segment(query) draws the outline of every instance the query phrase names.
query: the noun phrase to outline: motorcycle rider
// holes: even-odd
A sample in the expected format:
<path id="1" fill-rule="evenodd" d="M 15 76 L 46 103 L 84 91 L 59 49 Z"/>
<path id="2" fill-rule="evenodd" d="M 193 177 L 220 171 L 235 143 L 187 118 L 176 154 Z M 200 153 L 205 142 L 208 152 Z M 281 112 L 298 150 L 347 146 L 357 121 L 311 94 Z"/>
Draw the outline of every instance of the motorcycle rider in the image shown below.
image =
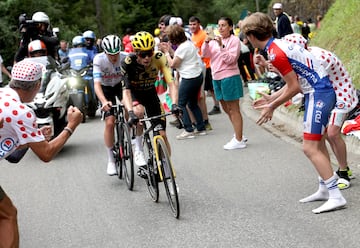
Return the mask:
<path id="1" fill-rule="evenodd" d="M 92 69 L 92 59 L 91 59 L 89 54 L 84 46 L 85 46 L 85 39 L 81 36 L 75 36 L 72 41 L 72 46 L 73 46 L 69 51 L 68 57 L 70 62 L 70 68 L 71 68 L 79 72 L 82 69 L 88 67 L 87 72 L 87 74 L 83 76 L 83 79 L 87 81 L 90 88 L 91 93 L 92 97 L 91 99 L 96 99 L 96 97 L 94 89 L 94 83 L 92 75 L 93 74 Z M 89 107 L 90 100 L 87 96 L 86 98 L 86 102 L 88 107 Z M 92 112 L 91 116 L 94 116 L 95 112 L 96 111 Z"/>
<path id="2" fill-rule="evenodd" d="M 27 22 L 25 26 L 23 22 L 20 26 L 20 30 L 23 36 L 18 50 L 15 55 L 15 63 L 21 61 L 27 56 L 28 52 L 28 46 L 31 41 L 37 40 L 41 40 L 45 45 L 47 49 L 47 54 L 57 60 L 57 48 L 59 44 L 58 37 L 54 36 L 50 28 L 50 20 L 47 14 L 43 12 L 35 12 L 32 17 L 32 24 L 28 24 Z"/>
<path id="3" fill-rule="evenodd" d="M 104 113 L 105 124 L 104 135 L 104 142 L 108 155 L 107 174 L 111 176 L 117 174 L 113 152 L 115 118 L 111 106 L 116 103 L 116 97 L 120 100 L 122 100 L 122 85 L 121 83 L 123 75 L 121 71 L 121 65 L 120 63 L 124 55 L 121 52 L 121 41 L 119 37 L 115 35 L 107 35 L 102 41 L 102 47 L 104 52 L 98 54 L 94 57 L 93 64 L 93 73 L 95 92 L 101 104 L 101 109 Z"/>
<path id="4" fill-rule="evenodd" d="M 47 56 L 47 50 L 46 46 L 43 41 L 39 40 L 33 40 L 35 41 L 31 41 L 28 46 L 28 56 L 31 57 L 36 57 Z"/>
<path id="5" fill-rule="evenodd" d="M 68 56 L 70 61 L 70 66 L 72 69 L 79 70 L 92 63 L 92 60 L 86 50 L 84 46 L 85 46 L 85 39 L 81 36 L 75 36 L 72 40 L 72 47 L 69 51 L 69 52 Z"/>
<path id="6" fill-rule="evenodd" d="M 85 40 L 85 49 L 86 47 L 88 54 L 89 52 L 90 59 L 93 60 L 93 59 L 98 52 L 97 48 L 95 44 L 96 37 L 94 32 L 90 30 L 88 30 L 84 32 L 83 35 L 82 35 Z"/>

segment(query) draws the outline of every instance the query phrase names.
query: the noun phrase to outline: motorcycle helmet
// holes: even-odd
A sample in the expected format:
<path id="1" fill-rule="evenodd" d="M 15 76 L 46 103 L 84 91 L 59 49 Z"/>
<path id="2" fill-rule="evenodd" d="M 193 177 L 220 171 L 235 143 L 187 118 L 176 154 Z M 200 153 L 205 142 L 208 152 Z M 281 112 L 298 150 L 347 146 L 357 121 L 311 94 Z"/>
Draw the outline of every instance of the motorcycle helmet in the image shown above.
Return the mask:
<path id="1" fill-rule="evenodd" d="M 119 37 L 115 35 L 107 35 L 102 41 L 102 47 L 105 53 L 108 54 L 113 55 L 118 54 L 121 50 L 121 41 Z"/>
<path id="2" fill-rule="evenodd" d="M 45 23 L 49 25 L 50 25 L 50 20 L 48 16 L 48 15 L 43 12 L 38 12 L 34 13 L 32 17 L 32 21 L 39 23 Z"/>
<path id="3" fill-rule="evenodd" d="M 289 34 L 283 37 L 284 40 L 291 43 L 301 46 L 301 47 L 306 49 L 307 47 L 307 41 L 301 34 L 295 33 L 291 33 L 293 34 Z"/>
<path id="4" fill-rule="evenodd" d="M 135 34 L 131 42 L 132 45 L 135 51 L 146 51 L 151 50 L 153 49 L 155 45 L 155 41 L 152 35 L 149 33 L 145 31 L 140 31 Z"/>
<path id="5" fill-rule="evenodd" d="M 35 41 L 31 41 L 28 45 L 28 51 L 29 57 L 33 57 L 46 56 L 47 54 L 47 50 L 46 46 L 44 42 L 40 40 L 33 40 Z"/>
<path id="6" fill-rule="evenodd" d="M 84 39 L 91 39 L 95 40 L 96 38 L 95 33 L 93 31 L 89 30 L 88 30 L 84 32 L 83 35 Z"/>
<path id="7" fill-rule="evenodd" d="M 76 36 L 72 39 L 72 43 L 73 47 L 80 47 L 84 45 L 85 43 L 85 39 L 81 36 Z"/>

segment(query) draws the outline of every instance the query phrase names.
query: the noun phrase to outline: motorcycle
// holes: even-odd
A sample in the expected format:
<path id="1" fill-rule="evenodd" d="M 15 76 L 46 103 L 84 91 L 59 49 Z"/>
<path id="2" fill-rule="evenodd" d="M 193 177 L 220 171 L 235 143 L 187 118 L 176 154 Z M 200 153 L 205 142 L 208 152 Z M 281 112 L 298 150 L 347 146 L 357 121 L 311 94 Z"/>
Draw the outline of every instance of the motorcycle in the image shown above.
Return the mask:
<path id="1" fill-rule="evenodd" d="M 93 117 L 95 116 L 98 106 L 96 97 L 94 91 L 92 73 L 92 65 L 87 62 L 87 56 L 80 56 L 84 53 L 80 52 L 74 53 L 74 57 L 69 54 L 70 64 L 69 74 L 67 80 L 67 86 L 69 90 L 69 104 L 77 107 L 83 114 L 83 122 L 86 122 L 86 116 Z"/>
<path id="2" fill-rule="evenodd" d="M 98 107 L 96 98 L 90 85 L 93 78 L 89 74 L 89 70 L 91 70 L 91 66 L 87 66 L 78 70 L 70 68 L 70 74 L 67 80 L 67 86 L 69 90 L 69 104 L 77 107 L 83 114 L 83 122 L 86 122 L 86 116 L 93 117 L 95 116 Z"/>
<path id="3" fill-rule="evenodd" d="M 36 121 L 39 127 L 50 125 L 52 129 L 52 133 L 51 134 L 52 138 L 56 137 L 63 129 L 67 125 L 66 114 L 68 105 L 69 97 L 67 86 L 67 81 L 63 73 L 69 68 L 69 64 L 59 65 L 51 56 L 43 56 L 39 57 L 25 58 L 29 60 L 43 64 L 45 69 L 43 73 L 40 90 L 36 95 L 33 101 L 26 104 L 35 111 Z"/>

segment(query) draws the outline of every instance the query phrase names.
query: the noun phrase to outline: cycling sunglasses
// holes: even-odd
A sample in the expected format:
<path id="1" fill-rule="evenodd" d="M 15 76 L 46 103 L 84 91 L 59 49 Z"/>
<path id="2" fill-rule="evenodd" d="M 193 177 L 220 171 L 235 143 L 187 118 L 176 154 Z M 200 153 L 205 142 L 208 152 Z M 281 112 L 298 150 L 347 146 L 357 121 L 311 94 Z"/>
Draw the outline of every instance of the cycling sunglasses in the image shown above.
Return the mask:
<path id="1" fill-rule="evenodd" d="M 151 50 L 147 51 L 141 51 L 136 54 L 142 58 L 151 57 L 152 57 L 154 52 Z"/>

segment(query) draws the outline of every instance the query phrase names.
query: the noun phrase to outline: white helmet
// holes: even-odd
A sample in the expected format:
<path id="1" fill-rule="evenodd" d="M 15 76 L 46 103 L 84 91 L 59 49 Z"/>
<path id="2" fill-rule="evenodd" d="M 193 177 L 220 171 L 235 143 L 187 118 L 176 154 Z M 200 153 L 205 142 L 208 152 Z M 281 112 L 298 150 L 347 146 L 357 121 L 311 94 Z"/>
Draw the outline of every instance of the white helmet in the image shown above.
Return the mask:
<path id="1" fill-rule="evenodd" d="M 50 20 L 48 16 L 48 15 L 43 12 L 38 12 L 34 13 L 32 17 L 32 21 L 41 23 L 45 23 L 49 25 L 50 25 Z"/>
<path id="2" fill-rule="evenodd" d="M 119 37 L 115 35 L 107 35 L 102 41 L 102 47 L 107 54 L 114 55 L 120 53 L 121 49 L 121 41 Z"/>

